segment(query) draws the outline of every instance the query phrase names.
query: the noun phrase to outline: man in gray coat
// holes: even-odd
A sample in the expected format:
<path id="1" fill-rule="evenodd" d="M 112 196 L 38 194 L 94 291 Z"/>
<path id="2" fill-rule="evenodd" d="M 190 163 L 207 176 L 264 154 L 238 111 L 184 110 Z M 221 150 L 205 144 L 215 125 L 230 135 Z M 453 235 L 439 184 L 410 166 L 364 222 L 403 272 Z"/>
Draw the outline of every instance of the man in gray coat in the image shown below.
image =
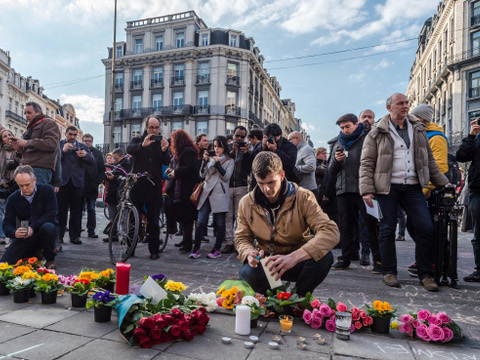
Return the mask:
<path id="1" fill-rule="evenodd" d="M 297 147 L 297 155 L 295 167 L 298 172 L 300 173 L 302 178 L 298 185 L 313 192 L 317 197 L 318 193 L 318 190 L 315 177 L 316 163 L 315 153 L 312 147 L 310 147 L 304 139 L 300 132 L 295 131 L 289 134 L 288 139 L 291 142 Z"/>

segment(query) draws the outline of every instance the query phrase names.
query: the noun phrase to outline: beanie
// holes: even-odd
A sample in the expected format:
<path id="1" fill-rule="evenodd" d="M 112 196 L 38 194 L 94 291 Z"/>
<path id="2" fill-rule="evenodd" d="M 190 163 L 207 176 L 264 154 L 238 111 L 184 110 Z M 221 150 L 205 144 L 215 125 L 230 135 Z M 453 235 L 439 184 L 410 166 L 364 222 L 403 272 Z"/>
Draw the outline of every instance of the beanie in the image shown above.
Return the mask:
<path id="1" fill-rule="evenodd" d="M 422 119 L 429 122 L 432 122 L 433 118 L 434 111 L 432 106 L 428 104 L 421 104 L 413 109 L 410 113 L 411 114 L 421 118 Z"/>

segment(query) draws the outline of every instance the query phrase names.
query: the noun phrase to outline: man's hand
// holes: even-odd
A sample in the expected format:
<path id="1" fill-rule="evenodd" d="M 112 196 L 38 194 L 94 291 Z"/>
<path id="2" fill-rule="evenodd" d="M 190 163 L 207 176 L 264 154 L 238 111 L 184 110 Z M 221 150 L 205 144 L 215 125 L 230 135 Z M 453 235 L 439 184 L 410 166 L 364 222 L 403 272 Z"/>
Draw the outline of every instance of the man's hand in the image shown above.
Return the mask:
<path id="1" fill-rule="evenodd" d="M 175 178 L 175 171 L 173 170 L 167 174 L 169 176 L 167 177 L 171 179 Z"/>
<path id="2" fill-rule="evenodd" d="M 239 147 L 240 151 L 242 151 L 243 154 L 246 154 L 248 151 L 248 146 L 244 146 L 246 147 Z"/>
<path id="3" fill-rule="evenodd" d="M 335 159 L 338 163 L 339 162 L 343 161 L 346 157 L 345 153 L 342 151 L 336 151 L 335 154 Z"/>
<path id="4" fill-rule="evenodd" d="M 267 141 L 267 146 L 270 151 L 275 152 L 276 152 L 277 148 L 277 143 L 275 142 L 272 144 L 268 142 Z"/>
<path id="5" fill-rule="evenodd" d="M 267 149 L 268 140 L 268 136 L 264 135 L 262 141 L 262 149 L 265 150 Z"/>
<path id="6" fill-rule="evenodd" d="M 63 149 L 62 148 L 63 153 L 65 153 L 69 150 L 72 150 L 73 149 L 73 145 L 72 143 L 68 143 L 68 142 L 64 144 Z"/>
<path id="7" fill-rule="evenodd" d="M 167 140 L 166 139 L 162 139 L 161 142 L 161 146 L 162 152 L 163 152 L 167 151 L 169 144 Z"/>
<path id="8" fill-rule="evenodd" d="M 237 142 L 233 142 L 232 149 L 232 153 L 235 154 L 236 154 L 239 148 L 239 147 Z"/>
<path id="9" fill-rule="evenodd" d="M 151 145 L 151 144 L 155 142 L 154 140 L 150 140 L 150 139 L 153 134 L 148 134 L 145 138 L 142 144 L 142 147 L 146 147 Z"/>
<path id="10" fill-rule="evenodd" d="M 15 233 L 15 238 L 19 238 L 18 239 L 22 238 L 26 238 L 29 232 L 29 230 L 20 227 L 20 228 L 17 229 Z M 30 227 L 29 228 L 30 230 Z"/>
<path id="11" fill-rule="evenodd" d="M 373 203 L 372 200 L 374 196 L 374 194 L 367 194 L 363 196 L 363 199 L 365 202 L 369 207 L 373 207 Z"/>
<path id="12" fill-rule="evenodd" d="M 471 127 L 470 134 L 473 135 L 478 135 L 476 134 L 480 133 L 480 124 L 478 123 L 479 119 L 480 118 L 477 118 L 471 122 Z"/>
<path id="13" fill-rule="evenodd" d="M 34 232 L 32 228 L 29 226 L 28 228 L 28 232 L 26 238 L 28 238 L 32 236 Z"/>
<path id="14" fill-rule="evenodd" d="M 209 158 L 208 152 L 209 151 L 205 150 L 203 156 L 203 160 L 204 158 L 205 163 L 208 162 Z"/>
<path id="15" fill-rule="evenodd" d="M 58 193 L 59 192 L 59 188 L 60 187 L 56 186 L 54 188 L 55 193 Z"/>
<path id="16" fill-rule="evenodd" d="M 263 250 L 259 251 L 255 250 L 251 250 L 247 255 L 247 259 L 248 263 L 252 268 L 256 268 L 258 265 L 260 261 L 261 260 L 257 260 L 257 257 L 263 258 L 264 254 L 264 252 Z"/>
<path id="17" fill-rule="evenodd" d="M 88 153 L 84 150 L 78 150 L 76 153 L 78 157 L 83 158 L 85 158 L 87 154 Z"/>
<path id="18" fill-rule="evenodd" d="M 113 180 L 114 178 L 114 174 L 111 172 L 106 172 L 106 176 L 108 180 Z"/>
<path id="19" fill-rule="evenodd" d="M 20 151 L 25 147 L 27 146 L 27 141 L 25 140 L 12 137 L 11 140 L 11 145 L 16 151 Z"/>
<path id="20" fill-rule="evenodd" d="M 272 275 L 276 273 L 275 281 L 276 280 L 280 279 L 286 271 L 290 269 L 296 265 L 296 262 L 292 256 L 288 255 L 275 255 L 268 258 L 265 264 Z"/>

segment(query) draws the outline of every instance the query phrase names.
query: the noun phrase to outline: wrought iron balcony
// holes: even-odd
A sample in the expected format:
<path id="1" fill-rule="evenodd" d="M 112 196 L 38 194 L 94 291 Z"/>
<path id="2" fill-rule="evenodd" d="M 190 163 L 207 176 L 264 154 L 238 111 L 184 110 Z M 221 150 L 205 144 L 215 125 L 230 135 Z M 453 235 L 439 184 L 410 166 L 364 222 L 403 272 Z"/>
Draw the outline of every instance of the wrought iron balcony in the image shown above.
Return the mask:
<path id="1" fill-rule="evenodd" d="M 198 75 L 197 76 L 196 83 L 197 85 L 206 84 L 210 84 L 210 74 L 200 74 Z"/>
<path id="2" fill-rule="evenodd" d="M 254 90 L 254 86 L 253 83 L 250 83 L 249 86 L 249 92 L 253 94 Z"/>
<path id="3" fill-rule="evenodd" d="M 158 78 L 154 79 L 151 79 L 151 82 L 150 87 L 153 88 L 162 88 L 163 86 L 163 78 Z"/>
<path id="4" fill-rule="evenodd" d="M 149 115 L 168 116 L 181 114 L 183 115 L 187 115 L 192 113 L 192 105 L 173 105 L 171 106 L 153 107 L 131 108 L 127 109 L 123 109 L 119 111 L 115 111 L 115 120 L 132 119 L 141 119 Z M 108 113 L 108 117 L 105 118 L 106 122 L 110 120 L 110 113 Z"/>
<path id="5" fill-rule="evenodd" d="M 121 83 L 115 84 L 115 93 L 118 93 L 123 92 L 124 89 L 123 82 Z"/>
<path id="6" fill-rule="evenodd" d="M 196 105 L 198 106 L 194 106 L 193 113 L 197 115 L 206 114 L 210 114 L 210 105 Z"/>
<path id="7" fill-rule="evenodd" d="M 27 125 L 27 121 L 26 118 L 22 117 L 22 116 L 15 113 L 10 110 L 6 110 L 5 115 L 6 113 L 6 117 L 8 117 L 12 119 L 18 123 L 25 126 Z"/>
<path id="8" fill-rule="evenodd" d="M 225 108 L 225 114 L 230 115 L 236 116 L 240 116 L 241 112 L 241 111 L 240 107 L 232 105 L 226 105 Z"/>
<path id="9" fill-rule="evenodd" d="M 472 27 L 480 24 L 480 15 L 476 15 L 471 17 L 471 25 Z"/>
<path id="10" fill-rule="evenodd" d="M 227 75 L 227 77 L 226 84 L 229 85 L 239 86 L 240 84 L 240 78 L 238 76 L 232 75 Z"/>
<path id="11" fill-rule="evenodd" d="M 143 82 L 142 80 L 139 80 L 135 81 L 131 81 L 130 88 L 132 90 L 142 90 L 143 88 Z"/>
<path id="12" fill-rule="evenodd" d="M 174 86 L 184 86 L 185 84 L 185 77 L 182 75 L 178 75 L 180 76 L 173 76 L 171 79 L 171 85 Z"/>
<path id="13" fill-rule="evenodd" d="M 187 115 L 191 113 L 191 106 L 189 105 L 174 105 L 170 107 L 170 114 L 173 115 Z"/>

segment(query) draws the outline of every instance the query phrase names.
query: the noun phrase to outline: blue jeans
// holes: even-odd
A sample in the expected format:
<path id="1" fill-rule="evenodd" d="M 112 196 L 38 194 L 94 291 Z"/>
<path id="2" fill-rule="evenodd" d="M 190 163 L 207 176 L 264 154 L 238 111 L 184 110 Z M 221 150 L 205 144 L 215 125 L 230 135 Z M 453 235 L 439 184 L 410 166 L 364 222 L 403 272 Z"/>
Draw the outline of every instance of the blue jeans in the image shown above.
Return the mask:
<path id="1" fill-rule="evenodd" d="M 207 235 L 207 228 L 209 216 L 211 209 L 208 197 L 207 199 L 199 211 L 195 231 L 194 252 L 200 249 L 201 241 L 203 237 Z M 222 242 L 225 238 L 226 226 L 226 211 L 221 213 L 213 213 L 213 220 L 215 224 L 216 228 L 216 241 L 214 247 L 215 249 L 220 250 Z"/>
<path id="2" fill-rule="evenodd" d="M 471 191 L 469 195 L 469 208 L 472 218 L 473 225 L 474 229 L 474 237 L 472 241 L 471 241 L 473 248 L 474 257 L 476 269 L 480 271 L 480 193 Z"/>
<path id="3" fill-rule="evenodd" d="M 87 226 L 88 234 L 90 235 L 95 233 L 96 223 L 96 209 L 95 207 L 96 203 L 96 199 L 88 199 L 84 197 L 82 199 L 82 213 L 86 206 L 87 214 Z"/>
<path id="4" fill-rule="evenodd" d="M 5 238 L 5 234 L 3 230 L 3 223 L 5 212 L 6 199 L 0 199 L 0 238 Z"/>
<path id="5" fill-rule="evenodd" d="M 333 256 L 331 252 L 328 252 L 325 256 L 318 261 L 311 259 L 299 262 L 293 267 L 285 272 L 281 278 L 284 281 L 296 282 L 295 286 L 299 295 L 301 296 L 305 296 L 307 292 L 313 293 L 316 287 L 320 285 L 326 277 L 333 263 Z M 239 276 L 244 280 L 258 293 L 265 294 L 270 287 L 262 266 L 257 266 L 256 268 L 252 268 L 247 262 L 240 267 Z"/>
<path id="6" fill-rule="evenodd" d="M 379 243 L 383 273 L 397 275 L 397 260 L 396 253 L 395 236 L 397 221 L 397 208 L 400 204 L 409 219 L 415 232 L 415 257 L 418 270 L 419 280 L 428 277 L 434 278 L 433 267 L 435 256 L 434 228 L 430 212 L 428 207 L 420 185 L 408 185 L 392 184 L 389 195 L 375 195 L 381 209 L 383 216 L 379 226 Z"/>
<path id="7" fill-rule="evenodd" d="M 42 184 L 51 184 L 52 176 L 53 176 L 53 172 L 52 170 L 47 168 L 33 167 L 34 173 L 37 180 L 37 183 Z"/>

